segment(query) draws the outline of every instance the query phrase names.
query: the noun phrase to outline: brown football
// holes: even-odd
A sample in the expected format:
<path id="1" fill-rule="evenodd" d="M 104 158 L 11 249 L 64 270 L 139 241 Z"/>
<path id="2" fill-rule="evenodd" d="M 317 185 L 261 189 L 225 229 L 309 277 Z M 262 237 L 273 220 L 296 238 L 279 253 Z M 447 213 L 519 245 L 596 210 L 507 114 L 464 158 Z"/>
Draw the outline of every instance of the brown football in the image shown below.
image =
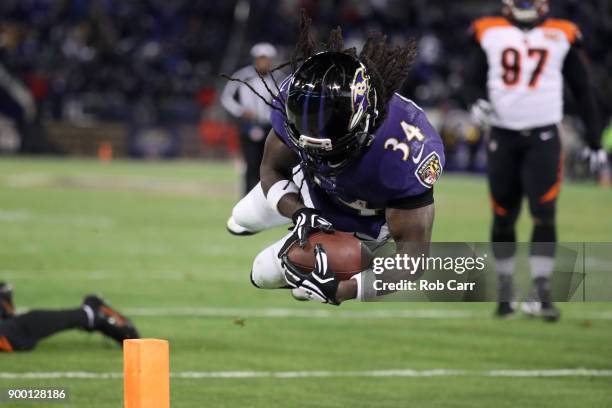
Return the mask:
<path id="1" fill-rule="evenodd" d="M 348 280 L 354 275 L 368 268 L 372 261 L 372 255 L 368 247 L 363 244 L 354 234 L 342 232 L 337 232 L 330 234 L 322 232 L 317 232 L 309 236 L 308 241 L 304 248 L 301 248 L 297 242 L 292 245 L 289 249 L 288 254 L 289 261 L 295 266 L 304 272 L 312 272 L 315 266 L 314 246 L 318 243 L 322 244 L 326 252 L 331 271 L 335 273 L 336 277 L 340 280 Z"/>

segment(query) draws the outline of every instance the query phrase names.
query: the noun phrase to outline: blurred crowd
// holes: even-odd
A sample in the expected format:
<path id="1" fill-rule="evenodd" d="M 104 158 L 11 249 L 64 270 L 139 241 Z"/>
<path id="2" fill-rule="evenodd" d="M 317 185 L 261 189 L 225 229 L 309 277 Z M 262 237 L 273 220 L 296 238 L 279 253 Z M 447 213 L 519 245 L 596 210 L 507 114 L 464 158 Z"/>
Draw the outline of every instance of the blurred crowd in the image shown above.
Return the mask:
<path id="1" fill-rule="evenodd" d="M 499 13 L 501 0 L 467 0 L 459 2 L 436 0 L 163 0 L 1 0 L 0 5 L 0 65 L 30 89 L 41 117 L 84 122 L 98 119 L 131 121 L 154 117 L 161 120 L 195 122 L 208 112 L 222 113 L 215 103 L 217 92 L 223 84 L 218 73 L 232 72 L 249 62 L 248 52 L 252 44 L 261 41 L 275 43 L 280 51 L 277 64 L 290 54 L 297 35 L 298 10 L 303 7 L 313 19 L 319 41 L 333 26 L 342 25 L 349 45 L 360 46 L 368 30 L 378 29 L 388 34 L 391 41 L 401 41 L 408 37 L 417 37 L 420 47 L 420 58 L 404 91 L 423 106 L 450 109 L 462 106 L 463 73 L 468 43 L 466 32 L 471 20 L 482 15 Z M 612 114 L 612 85 L 610 75 L 612 71 L 612 6 L 608 0 L 555 0 L 552 5 L 554 15 L 574 20 L 583 28 L 586 49 L 592 61 L 602 108 L 608 117 Z"/>
<path id="2" fill-rule="evenodd" d="M 118 0 L 3 0 L 0 4 L 1 39 L 0 44 L 0 61 L 4 67 L 28 84 L 47 113 L 55 118 L 85 119 L 87 114 L 105 119 L 126 119 L 135 104 L 152 104 L 172 110 L 183 109 L 195 111 L 190 104 L 214 78 L 214 60 L 227 41 L 227 25 L 232 23 L 233 2 L 201 0 L 177 1 L 150 0 L 146 1 Z"/>

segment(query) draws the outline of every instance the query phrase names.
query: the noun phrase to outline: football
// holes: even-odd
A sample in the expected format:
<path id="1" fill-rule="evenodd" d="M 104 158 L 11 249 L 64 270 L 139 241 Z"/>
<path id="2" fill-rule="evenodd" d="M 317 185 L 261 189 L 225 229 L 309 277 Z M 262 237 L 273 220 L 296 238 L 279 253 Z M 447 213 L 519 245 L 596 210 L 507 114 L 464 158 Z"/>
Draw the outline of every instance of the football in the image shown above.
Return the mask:
<path id="1" fill-rule="evenodd" d="M 296 242 L 290 247 L 287 256 L 289 261 L 297 268 L 303 272 L 311 272 L 315 266 L 314 245 L 321 243 L 326 252 L 331 270 L 339 280 L 348 280 L 354 275 L 366 269 L 371 265 L 372 259 L 372 254 L 368 247 L 359 239 L 350 233 L 340 232 L 330 233 L 318 232 L 309 236 L 307 244 L 303 248 Z"/>

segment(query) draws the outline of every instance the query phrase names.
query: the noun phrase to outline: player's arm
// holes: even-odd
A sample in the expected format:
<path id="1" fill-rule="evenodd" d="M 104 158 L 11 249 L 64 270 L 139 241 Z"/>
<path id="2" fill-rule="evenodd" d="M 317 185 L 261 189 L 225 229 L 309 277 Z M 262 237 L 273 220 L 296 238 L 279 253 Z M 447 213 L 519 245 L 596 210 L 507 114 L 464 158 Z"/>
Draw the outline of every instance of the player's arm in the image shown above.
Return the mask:
<path id="1" fill-rule="evenodd" d="M 575 99 L 579 114 L 584 123 L 586 131 L 585 138 L 587 143 L 592 150 L 597 150 L 601 149 L 601 136 L 603 132 L 603 128 L 592 82 L 592 78 L 589 67 L 587 58 L 579 43 L 575 43 L 571 47 L 565 59 L 563 70 L 563 74 Z"/>
<path id="2" fill-rule="evenodd" d="M 467 106 L 471 106 L 477 102 L 480 98 L 485 100 L 488 98 L 487 91 L 488 61 L 485 53 L 481 46 L 472 33 L 468 54 L 468 62 L 466 67 L 465 80 L 465 89 L 464 93 L 466 100 Z"/>
<path id="3" fill-rule="evenodd" d="M 487 56 L 478 39 L 474 25 L 468 32 L 469 39 L 468 56 L 468 61 L 464 78 L 464 96 L 466 105 L 470 111 L 473 121 L 480 126 L 484 126 L 489 124 L 493 108 L 491 104 L 488 100 L 487 81 L 489 68 Z"/>
<path id="4" fill-rule="evenodd" d="M 282 190 L 283 185 L 292 184 L 292 170 L 299 162 L 297 155 L 280 139 L 274 130 L 271 130 L 266 140 L 262 162 L 260 168 L 260 176 L 262 188 L 265 195 L 269 198 L 269 194 L 279 194 L 280 196 L 277 202 L 276 207 L 281 214 L 289 218 L 298 210 L 305 207 L 299 195 L 294 189 L 288 190 Z"/>
<path id="5" fill-rule="evenodd" d="M 302 201 L 298 187 L 292 181 L 292 170 L 300 162 L 297 156 L 272 129 L 266 141 L 262 163 L 260 167 L 260 178 L 263 191 L 270 206 L 277 209 L 284 216 L 292 219 L 294 224 L 293 233 L 287 239 L 279 252 L 279 257 L 286 252 L 293 243 L 298 241 L 300 246 L 305 246 L 309 235 L 315 231 L 321 231 L 329 233 L 334 231 L 332 224 L 323 217 L 316 209 L 308 208 Z"/>
<path id="6" fill-rule="evenodd" d="M 405 247 L 403 243 L 429 243 L 431 239 L 435 210 L 434 204 L 432 203 L 423 207 L 412 209 L 387 208 L 386 213 L 386 217 L 391 236 L 396 243 L 398 252 L 402 252 Z"/>
<path id="7" fill-rule="evenodd" d="M 404 200 L 403 208 L 387 208 L 386 213 L 386 218 L 391 236 L 396 244 L 396 252 L 402 254 L 408 254 L 409 256 L 418 257 L 428 252 L 428 245 L 431 239 L 435 212 L 435 207 L 433 202 L 420 207 L 418 206 L 433 199 L 433 190 L 429 190 L 428 192 L 421 196 Z M 339 283 L 336 295 L 336 300 L 340 303 L 358 297 L 358 279 L 350 279 Z M 393 279 L 400 280 L 405 278 L 409 279 L 413 276 L 402 276 L 406 273 L 401 270 L 395 278 L 391 277 L 391 273 L 387 273 L 387 279 Z M 388 293 L 377 293 L 366 294 L 365 296 L 381 296 Z"/>
<path id="8" fill-rule="evenodd" d="M 371 299 L 391 293 L 390 291 L 378 291 L 368 285 L 363 285 L 364 276 L 361 274 L 373 274 L 371 270 L 365 271 L 348 280 L 340 281 L 330 277 L 326 254 L 322 248 L 317 245 L 315 252 L 316 266 L 312 274 L 302 275 L 286 270 L 285 275 L 288 283 L 295 288 L 300 288 L 309 293 L 313 298 L 323 302 L 338 305 L 345 301 L 357 298 L 361 300 Z M 406 254 L 412 257 L 419 257 L 427 253 L 432 231 L 434 216 L 434 204 L 432 202 L 423 206 L 413 205 L 409 208 L 387 208 L 386 217 L 392 237 L 396 241 L 397 253 Z M 405 271 L 400 270 L 396 271 L 387 271 L 385 281 L 398 281 L 405 279 L 413 279 L 420 275 Z M 433 190 L 429 193 L 415 198 L 416 200 L 433 199 Z"/>

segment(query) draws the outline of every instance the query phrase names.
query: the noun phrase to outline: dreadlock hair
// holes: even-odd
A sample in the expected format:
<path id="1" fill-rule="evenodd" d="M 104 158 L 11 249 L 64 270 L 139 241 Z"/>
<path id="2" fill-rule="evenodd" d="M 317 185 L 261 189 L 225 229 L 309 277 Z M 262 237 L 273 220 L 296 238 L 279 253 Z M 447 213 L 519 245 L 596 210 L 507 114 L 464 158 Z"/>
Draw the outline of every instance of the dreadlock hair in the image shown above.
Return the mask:
<path id="1" fill-rule="evenodd" d="M 318 48 L 312 37 L 310 30 L 312 21 L 302 8 L 300 20 L 298 40 L 289 61 L 279 65 L 270 71 L 278 94 L 273 94 L 266 84 L 267 90 L 272 99 L 279 98 L 284 105 L 278 84 L 274 78 L 273 73 L 289 66 L 295 72 L 300 64 L 318 52 L 325 51 L 341 52 L 358 59 L 364 64 L 368 72 L 377 95 L 377 109 L 379 113 L 379 123 L 384 119 L 386 112 L 386 105 L 395 92 L 399 91 L 408 77 L 417 55 L 416 41 L 412 38 L 403 44 L 393 46 L 388 43 L 387 36 L 378 31 L 369 32 L 364 47 L 358 55 L 356 48 L 345 48 L 341 27 L 331 30 L 327 42 L 321 44 Z M 246 85 L 271 108 L 281 111 L 285 115 L 284 110 L 280 109 L 254 90 L 247 82 L 231 77 L 226 74 L 220 74 L 226 79 L 240 82 Z M 259 77 L 263 82 L 263 77 L 258 73 Z"/>

